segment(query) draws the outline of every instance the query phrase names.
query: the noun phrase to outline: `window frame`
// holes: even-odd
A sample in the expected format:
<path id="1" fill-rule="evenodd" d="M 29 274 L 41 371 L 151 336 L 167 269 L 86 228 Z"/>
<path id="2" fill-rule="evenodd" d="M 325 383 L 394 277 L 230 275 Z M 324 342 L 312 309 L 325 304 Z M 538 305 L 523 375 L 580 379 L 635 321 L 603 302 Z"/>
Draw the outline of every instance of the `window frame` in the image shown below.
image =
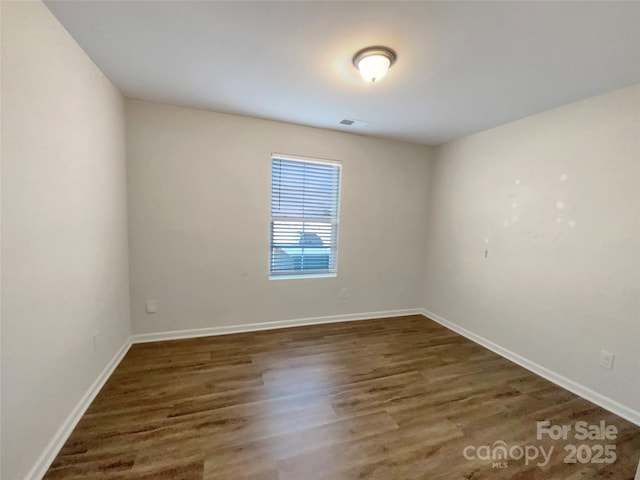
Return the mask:
<path id="1" fill-rule="evenodd" d="M 301 279 L 324 278 L 333 278 L 337 277 L 338 267 L 338 252 L 340 224 L 341 197 L 342 185 L 342 162 L 335 160 L 297 155 L 283 154 L 272 152 L 269 161 L 269 244 L 268 267 L 269 280 L 282 280 Z M 274 219 L 286 219 L 286 217 L 274 217 L 272 208 L 273 186 L 273 170 L 274 160 L 281 160 L 304 163 L 312 163 L 337 167 L 338 173 L 335 220 L 330 223 L 335 226 L 335 231 L 333 235 L 335 239 L 334 270 L 310 271 L 301 270 L 299 274 L 291 271 L 280 274 L 272 272 L 273 240 L 274 229 L 273 231 Z M 313 217 L 296 217 L 304 221 L 305 218 L 313 221 Z"/>

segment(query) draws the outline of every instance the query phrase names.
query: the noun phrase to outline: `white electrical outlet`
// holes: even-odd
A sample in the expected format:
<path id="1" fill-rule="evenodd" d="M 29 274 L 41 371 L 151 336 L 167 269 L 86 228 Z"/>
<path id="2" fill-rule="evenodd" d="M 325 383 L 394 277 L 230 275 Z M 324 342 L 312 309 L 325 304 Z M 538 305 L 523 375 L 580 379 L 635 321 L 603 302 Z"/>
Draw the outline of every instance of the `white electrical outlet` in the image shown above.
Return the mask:
<path id="1" fill-rule="evenodd" d="M 343 299 L 343 300 L 348 298 L 348 289 L 344 288 L 342 290 L 341 288 L 340 298 Z"/>
<path id="2" fill-rule="evenodd" d="M 99 339 L 100 331 L 98 330 L 93 333 L 93 343 L 94 351 L 97 351 L 99 346 Z"/>
<path id="3" fill-rule="evenodd" d="M 611 370 L 613 369 L 614 355 L 614 354 L 603 350 L 603 351 L 600 352 L 600 366 L 603 368 Z"/>
<path id="4" fill-rule="evenodd" d="M 157 311 L 157 301 L 152 299 L 146 301 L 146 313 L 151 314 L 156 313 Z"/>

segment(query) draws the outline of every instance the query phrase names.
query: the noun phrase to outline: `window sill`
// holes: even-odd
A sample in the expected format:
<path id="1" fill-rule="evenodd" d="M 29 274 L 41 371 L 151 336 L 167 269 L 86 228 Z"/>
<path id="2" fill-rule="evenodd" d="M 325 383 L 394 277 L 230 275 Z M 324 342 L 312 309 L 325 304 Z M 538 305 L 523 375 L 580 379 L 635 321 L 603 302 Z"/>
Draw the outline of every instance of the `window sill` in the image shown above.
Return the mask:
<path id="1" fill-rule="evenodd" d="M 332 278 L 337 276 L 337 273 L 322 273 L 316 274 L 309 273 L 305 274 L 283 275 L 269 276 L 269 280 L 282 280 L 301 279 L 324 278 Z"/>

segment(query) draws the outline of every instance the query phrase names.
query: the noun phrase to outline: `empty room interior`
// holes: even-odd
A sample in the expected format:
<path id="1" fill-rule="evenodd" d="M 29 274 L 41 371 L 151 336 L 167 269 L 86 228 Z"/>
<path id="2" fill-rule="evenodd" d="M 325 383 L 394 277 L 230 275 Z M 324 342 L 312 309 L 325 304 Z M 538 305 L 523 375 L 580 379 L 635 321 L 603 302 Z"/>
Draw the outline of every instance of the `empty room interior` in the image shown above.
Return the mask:
<path id="1" fill-rule="evenodd" d="M 640 2 L 150 1 L 0 1 L 1 34 L 1 480 L 325 480 L 640 479 Z"/>

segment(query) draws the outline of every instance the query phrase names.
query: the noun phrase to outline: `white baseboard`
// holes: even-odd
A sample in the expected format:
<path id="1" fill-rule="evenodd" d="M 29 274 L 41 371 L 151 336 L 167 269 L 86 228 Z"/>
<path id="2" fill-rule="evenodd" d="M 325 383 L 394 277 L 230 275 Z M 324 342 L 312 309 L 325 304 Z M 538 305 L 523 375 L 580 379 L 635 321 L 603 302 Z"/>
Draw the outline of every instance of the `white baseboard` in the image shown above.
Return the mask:
<path id="1" fill-rule="evenodd" d="M 540 376 L 573 393 L 621 417 L 640 427 L 640 412 L 626 406 L 561 375 L 515 353 L 438 315 L 423 308 L 421 313 L 426 317 L 461 335 L 511 361 Z"/>
<path id="2" fill-rule="evenodd" d="M 183 330 L 178 330 L 154 333 L 142 334 L 136 334 L 132 336 L 132 344 L 140 343 L 220 335 L 265 330 L 293 327 L 308 325 L 323 324 L 391 317 L 398 317 L 412 315 L 423 315 L 423 309 L 419 308 L 396 310 L 318 317 L 314 317 L 268 322 L 235 325 Z"/>
<path id="3" fill-rule="evenodd" d="M 30 472 L 26 475 L 25 480 L 41 480 L 62 448 L 75 427 L 99 392 L 128 351 L 131 345 L 130 336 L 88 389 L 58 430 L 45 449 Z"/>
<path id="4" fill-rule="evenodd" d="M 58 430 L 24 480 L 41 480 L 75 427 L 98 393 L 133 344 L 138 343 L 199 337 L 311 325 L 413 315 L 422 315 L 439 323 L 445 327 L 485 347 L 503 357 L 601 407 L 640 426 L 640 413 L 586 387 L 529 360 L 423 308 L 406 309 L 319 317 L 314 317 L 277 321 L 164 332 L 132 335 L 124 344 L 99 375 Z"/>

